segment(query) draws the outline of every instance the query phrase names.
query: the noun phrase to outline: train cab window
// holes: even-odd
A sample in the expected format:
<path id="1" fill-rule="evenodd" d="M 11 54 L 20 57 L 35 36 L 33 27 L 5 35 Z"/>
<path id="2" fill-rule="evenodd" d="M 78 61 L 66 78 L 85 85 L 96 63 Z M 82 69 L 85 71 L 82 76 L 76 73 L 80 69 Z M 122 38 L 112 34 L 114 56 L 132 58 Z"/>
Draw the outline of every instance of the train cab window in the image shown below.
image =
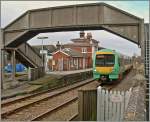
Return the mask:
<path id="1" fill-rule="evenodd" d="M 109 54 L 105 55 L 105 65 L 108 66 L 113 66 L 115 61 L 114 60 L 114 55 L 107 55 Z"/>
<path id="2" fill-rule="evenodd" d="M 104 59 L 105 59 L 104 55 L 96 55 L 96 63 L 95 61 L 97 67 L 98 66 L 104 66 L 105 65 L 104 62 L 105 62 Z"/>
<path id="3" fill-rule="evenodd" d="M 100 55 L 96 55 L 96 66 L 107 66 L 105 67 L 110 66 L 114 66 L 115 60 L 115 56 L 111 54 L 98 54 Z"/>

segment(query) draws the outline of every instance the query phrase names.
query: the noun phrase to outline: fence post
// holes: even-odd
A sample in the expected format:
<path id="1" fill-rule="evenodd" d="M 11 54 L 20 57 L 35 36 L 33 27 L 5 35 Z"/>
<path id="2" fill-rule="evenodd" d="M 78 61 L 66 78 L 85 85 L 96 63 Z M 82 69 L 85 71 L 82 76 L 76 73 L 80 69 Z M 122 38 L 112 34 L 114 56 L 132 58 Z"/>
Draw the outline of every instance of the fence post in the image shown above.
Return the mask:
<path id="1" fill-rule="evenodd" d="M 79 98 L 78 111 L 79 109 L 79 121 L 96 121 L 97 113 L 97 90 L 93 89 L 95 90 L 81 90 L 78 92 Z"/>
<path id="2" fill-rule="evenodd" d="M 98 99 L 99 98 L 101 97 L 101 87 L 98 87 L 97 89 L 98 91 L 97 92 L 97 121 L 100 121 L 100 113 L 99 115 L 100 108 L 100 104 L 101 106 L 100 101 L 101 103 L 100 99 Z"/>
<path id="3" fill-rule="evenodd" d="M 78 92 L 79 101 L 78 105 L 79 117 L 79 121 L 83 121 L 83 93 L 80 89 Z"/>

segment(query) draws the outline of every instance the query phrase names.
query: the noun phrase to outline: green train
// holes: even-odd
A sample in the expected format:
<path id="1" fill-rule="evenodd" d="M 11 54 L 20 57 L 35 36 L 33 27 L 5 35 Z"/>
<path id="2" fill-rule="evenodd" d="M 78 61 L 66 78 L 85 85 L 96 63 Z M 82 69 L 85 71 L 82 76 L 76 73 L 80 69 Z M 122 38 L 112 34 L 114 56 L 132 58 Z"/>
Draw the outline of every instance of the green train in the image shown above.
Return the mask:
<path id="1" fill-rule="evenodd" d="M 96 51 L 93 58 L 94 58 L 93 61 L 93 75 L 94 79 L 95 79 L 103 83 L 112 83 L 112 82 L 121 80 L 125 73 L 129 71 L 132 67 L 132 61 L 130 57 L 123 55 L 120 54 L 113 50 L 109 49 L 101 49 L 103 50 Z"/>

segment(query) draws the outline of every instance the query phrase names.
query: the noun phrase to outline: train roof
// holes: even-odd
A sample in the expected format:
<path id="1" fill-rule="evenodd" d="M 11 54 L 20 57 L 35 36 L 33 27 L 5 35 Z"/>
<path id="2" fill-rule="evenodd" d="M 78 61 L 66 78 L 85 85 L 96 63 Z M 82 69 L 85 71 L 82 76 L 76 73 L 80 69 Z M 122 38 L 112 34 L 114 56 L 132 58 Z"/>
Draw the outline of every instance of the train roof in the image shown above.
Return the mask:
<path id="1" fill-rule="evenodd" d="M 131 57 L 120 53 L 115 51 L 116 50 L 109 49 L 105 49 L 107 48 L 96 51 L 98 52 L 111 52 L 115 54 L 118 54 L 120 56 L 118 57 L 130 58 L 131 58 Z"/>
<path id="2" fill-rule="evenodd" d="M 111 52 L 116 53 L 116 51 L 111 49 L 105 49 L 107 48 L 96 51 L 98 52 Z"/>

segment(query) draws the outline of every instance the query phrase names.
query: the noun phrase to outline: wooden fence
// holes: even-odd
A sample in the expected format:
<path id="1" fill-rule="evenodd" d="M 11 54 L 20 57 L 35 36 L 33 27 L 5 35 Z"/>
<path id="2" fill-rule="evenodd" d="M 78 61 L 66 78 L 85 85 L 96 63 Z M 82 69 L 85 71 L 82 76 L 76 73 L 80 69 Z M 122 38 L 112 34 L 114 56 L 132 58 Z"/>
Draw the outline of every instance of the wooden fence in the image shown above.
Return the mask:
<path id="1" fill-rule="evenodd" d="M 95 90 L 80 90 L 79 93 L 79 100 L 78 109 L 79 113 L 78 117 L 80 121 L 95 121 L 96 119 L 96 114 L 97 100 L 96 101 L 97 95 L 97 91 Z"/>
<path id="2" fill-rule="evenodd" d="M 102 89 L 102 87 L 98 87 L 97 94 L 97 121 L 122 121 L 124 116 L 124 113 L 127 107 L 128 102 L 130 97 L 131 92 L 131 88 L 129 91 L 110 91 Z"/>
<path id="3" fill-rule="evenodd" d="M 130 97 L 131 92 L 131 88 L 129 91 L 109 91 L 105 89 L 101 88 L 103 87 L 98 87 L 98 89 L 96 90 L 83 90 L 79 91 L 79 120 L 82 121 L 115 121 L 119 121 L 123 120 L 124 114 L 125 111 Z"/>
<path id="4" fill-rule="evenodd" d="M 39 67 L 37 68 L 29 68 L 28 75 L 28 80 L 31 81 L 32 81 L 44 76 L 45 72 L 43 67 Z"/>

